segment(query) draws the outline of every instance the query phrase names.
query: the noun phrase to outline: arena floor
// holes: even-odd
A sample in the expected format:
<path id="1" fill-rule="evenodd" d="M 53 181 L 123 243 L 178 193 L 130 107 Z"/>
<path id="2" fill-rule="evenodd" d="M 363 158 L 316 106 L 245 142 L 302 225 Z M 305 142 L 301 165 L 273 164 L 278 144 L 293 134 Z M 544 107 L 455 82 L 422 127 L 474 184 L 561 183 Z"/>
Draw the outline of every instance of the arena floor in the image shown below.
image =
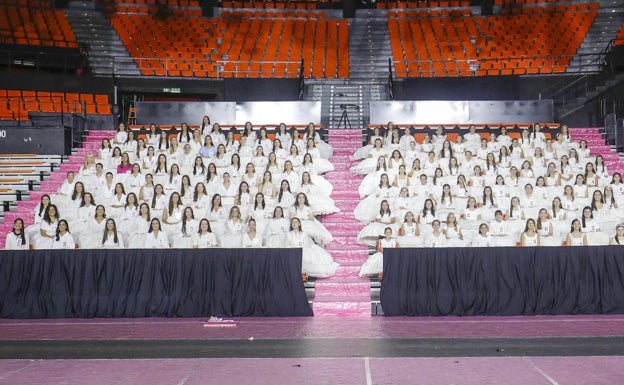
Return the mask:
<path id="1" fill-rule="evenodd" d="M 558 385 L 622 384 L 624 376 L 624 315 L 575 316 L 395 318 L 388 317 L 358 318 L 245 318 L 226 323 L 206 323 L 204 319 L 112 319 L 0 320 L 0 384 L 261 384 L 513 384 Z"/>

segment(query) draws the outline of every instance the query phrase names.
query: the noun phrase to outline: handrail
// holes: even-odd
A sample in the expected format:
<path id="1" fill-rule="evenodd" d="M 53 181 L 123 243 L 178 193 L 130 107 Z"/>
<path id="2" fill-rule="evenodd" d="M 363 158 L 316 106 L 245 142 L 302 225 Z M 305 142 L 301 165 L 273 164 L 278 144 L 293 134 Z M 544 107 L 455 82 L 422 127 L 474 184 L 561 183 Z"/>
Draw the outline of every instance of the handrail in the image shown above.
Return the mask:
<path id="1" fill-rule="evenodd" d="M 153 70 L 152 76 L 177 77 L 193 77 L 206 78 L 212 76 L 206 76 L 208 72 L 211 72 L 214 78 L 233 77 L 260 77 L 270 71 L 272 77 L 287 77 L 291 78 L 305 76 L 303 72 L 303 59 L 300 61 L 242 61 L 226 60 L 212 61 L 203 59 L 156 58 L 152 57 L 113 57 L 112 77 L 118 77 L 126 74 L 121 72 L 120 63 L 133 63 L 139 71 L 148 70 Z M 202 71 L 202 76 L 195 76 L 200 71 Z M 142 73 L 138 76 L 151 76 Z M 202 69 L 193 68 L 198 65 Z M 179 72 L 186 71 L 184 75 Z"/>
<path id="2" fill-rule="evenodd" d="M 435 68 L 437 64 L 444 64 L 447 68 L 449 64 L 455 66 L 456 74 L 448 74 L 444 77 L 456 77 L 475 76 L 485 71 L 490 75 L 502 75 L 504 70 L 525 70 L 525 73 L 530 73 L 519 63 L 527 61 L 543 61 L 547 65 L 541 65 L 540 68 L 547 68 L 551 70 L 550 72 L 546 71 L 538 73 L 564 73 L 566 68 L 575 55 L 561 55 L 557 56 L 513 56 L 502 58 L 454 59 L 440 60 L 395 60 L 393 65 L 402 64 L 405 66 L 406 77 L 435 77 L 436 73 Z M 593 57 L 600 54 L 587 54 L 582 57 Z M 416 74 L 413 74 L 414 70 L 409 67 L 417 67 Z M 592 62 L 598 60 L 597 56 Z"/>
<path id="3" fill-rule="evenodd" d="M 392 66 L 392 58 L 388 58 L 388 82 L 389 96 L 390 100 L 394 100 L 394 84 Z"/>
<path id="4" fill-rule="evenodd" d="M 302 57 L 300 65 L 301 70 L 299 75 L 298 90 L 298 100 L 302 100 L 304 95 L 305 87 L 305 78 L 303 72 L 304 64 L 304 60 Z"/>

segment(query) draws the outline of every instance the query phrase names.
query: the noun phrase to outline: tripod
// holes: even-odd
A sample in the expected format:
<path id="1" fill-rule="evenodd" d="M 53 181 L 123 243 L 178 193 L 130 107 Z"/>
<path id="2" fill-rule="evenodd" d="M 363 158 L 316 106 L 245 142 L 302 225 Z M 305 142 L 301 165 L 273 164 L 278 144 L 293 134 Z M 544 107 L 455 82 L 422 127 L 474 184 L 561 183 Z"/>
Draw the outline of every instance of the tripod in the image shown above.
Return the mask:
<path id="1" fill-rule="evenodd" d="M 346 107 L 342 109 L 342 114 L 337 126 L 338 129 L 340 129 L 341 125 L 344 125 L 344 127 L 342 128 L 346 129 L 348 125 L 349 130 L 350 129 L 352 128 L 351 125 Z"/>

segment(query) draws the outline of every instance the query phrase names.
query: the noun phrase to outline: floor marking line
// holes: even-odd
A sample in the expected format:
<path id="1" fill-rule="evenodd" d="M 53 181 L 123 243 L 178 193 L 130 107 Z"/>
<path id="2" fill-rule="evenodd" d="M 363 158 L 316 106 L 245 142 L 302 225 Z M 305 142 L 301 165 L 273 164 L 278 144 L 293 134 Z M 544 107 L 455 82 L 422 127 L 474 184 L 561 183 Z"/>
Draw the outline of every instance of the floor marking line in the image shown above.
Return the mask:
<path id="1" fill-rule="evenodd" d="M 553 385 L 560 385 L 556 380 L 551 377 L 534 363 L 529 357 L 523 357 L 523 360 L 527 362 L 539 373 L 544 377 Z"/>
<path id="2" fill-rule="evenodd" d="M 368 385 L 372 385 L 372 379 L 370 367 L 370 362 L 369 357 L 365 357 L 364 360 L 365 371 L 366 383 Z"/>

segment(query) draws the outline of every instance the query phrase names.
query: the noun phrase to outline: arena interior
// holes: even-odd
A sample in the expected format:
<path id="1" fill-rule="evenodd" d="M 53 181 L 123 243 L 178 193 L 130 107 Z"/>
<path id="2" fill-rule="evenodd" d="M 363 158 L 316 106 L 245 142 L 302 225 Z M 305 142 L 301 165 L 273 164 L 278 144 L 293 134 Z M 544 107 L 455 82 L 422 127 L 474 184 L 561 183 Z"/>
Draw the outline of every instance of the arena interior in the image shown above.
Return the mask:
<path id="1" fill-rule="evenodd" d="M 624 158 L 624 7 L 622 0 L 246 0 L 0 0 L 0 384 L 447 384 L 622 385 L 624 373 Z"/>

